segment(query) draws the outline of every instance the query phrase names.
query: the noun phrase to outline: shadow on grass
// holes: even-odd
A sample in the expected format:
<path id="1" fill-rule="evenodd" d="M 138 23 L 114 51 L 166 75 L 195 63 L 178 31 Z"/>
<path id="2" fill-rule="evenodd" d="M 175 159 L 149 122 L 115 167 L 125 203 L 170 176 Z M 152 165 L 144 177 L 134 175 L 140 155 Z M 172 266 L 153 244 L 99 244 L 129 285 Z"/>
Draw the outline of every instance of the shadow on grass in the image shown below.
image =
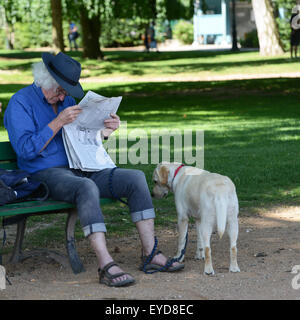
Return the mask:
<path id="1" fill-rule="evenodd" d="M 165 73 L 172 74 L 176 74 L 180 72 L 213 71 L 217 72 L 234 67 L 237 68 L 266 66 L 269 65 L 278 65 L 287 63 L 287 59 L 283 58 L 273 59 L 262 59 L 258 57 L 257 59 L 250 59 L 246 56 L 242 61 L 237 60 L 227 61 L 217 60 L 210 61 L 206 60 L 202 62 L 201 58 L 214 58 L 220 56 L 226 56 L 241 57 L 249 52 L 242 52 L 234 53 L 230 51 L 195 51 L 173 52 L 150 53 L 126 51 L 108 51 L 104 52 L 105 58 L 104 62 L 100 60 L 82 59 L 82 53 L 73 51 L 66 53 L 79 60 L 82 64 L 83 70 L 86 66 L 89 70 L 93 70 L 93 76 L 109 75 L 115 73 L 121 73 L 139 76 L 144 75 L 146 66 L 140 66 L 139 62 L 166 61 L 179 60 L 180 62 L 169 65 L 163 66 Z M 5 70 L 19 69 L 22 71 L 30 70 L 32 61 L 17 64 L 15 59 L 22 60 L 30 60 L 40 58 L 43 53 L 39 51 L 33 52 L 15 51 L 11 52 L 5 51 L 1 51 L 0 57 L 9 59 L 1 68 Z M 183 58 L 187 62 L 181 62 Z M 296 63 L 299 61 L 293 61 L 290 63 Z M 12 59 L 11 63 L 8 61 Z M 199 58 L 200 60 L 194 60 Z"/>
<path id="2" fill-rule="evenodd" d="M 230 95 L 237 92 L 235 90 L 243 90 L 240 94 L 246 94 L 247 91 L 259 95 L 264 95 L 269 92 L 286 94 L 293 93 L 298 93 L 300 84 L 300 78 L 267 78 L 265 79 L 235 80 L 211 81 L 185 81 L 148 82 L 138 82 L 121 84 L 107 83 L 102 84 L 100 83 L 93 84 L 93 90 L 107 96 L 112 95 L 119 95 L 135 97 L 148 98 L 169 95 L 183 96 L 209 94 L 216 96 L 216 91 L 214 90 L 221 90 L 220 98 L 225 95 Z M 88 82 L 85 87 L 89 86 Z"/>
<path id="3" fill-rule="evenodd" d="M 158 61 L 163 60 L 182 59 L 184 58 L 189 59 L 193 59 L 197 57 L 214 57 L 221 54 L 226 55 L 237 54 L 232 52 L 228 50 L 216 50 L 182 51 L 162 52 L 158 53 L 154 52 L 149 53 L 134 51 L 119 50 L 117 51 L 105 51 L 103 52 L 105 60 L 112 61 L 125 62 L 130 61 L 134 62 L 139 61 Z M 11 51 L 7 50 L 0 50 L 0 57 L 11 59 L 31 59 L 40 58 L 44 51 L 29 51 L 15 50 Z M 82 51 L 69 51 L 64 53 L 76 58 L 82 59 L 86 61 L 100 61 L 95 59 L 86 59 L 82 58 Z"/>

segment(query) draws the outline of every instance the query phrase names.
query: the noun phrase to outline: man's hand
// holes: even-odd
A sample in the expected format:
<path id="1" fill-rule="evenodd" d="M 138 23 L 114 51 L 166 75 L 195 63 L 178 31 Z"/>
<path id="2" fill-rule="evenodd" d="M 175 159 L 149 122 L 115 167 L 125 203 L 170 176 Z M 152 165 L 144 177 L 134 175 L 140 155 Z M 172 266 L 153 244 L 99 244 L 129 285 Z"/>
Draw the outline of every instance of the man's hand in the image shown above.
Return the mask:
<path id="1" fill-rule="evenodd" d="M 57 117 L 57 120 L 63 128 L 64 124 L 65 125 L 70 123 L 74 121 L 82 111 L 81 107 L 79 105 L 75 105 L 70 107 L 69 107 L 61 111 Z"/>
<path id="2" fill-rule="evenodd" d="M 120 124 L 120 119 L 118 115 L 114 114 L 110 114 L 111 118 L 107 119 L 104 121 L 105 129 L 102 130 L 102 133 L 103 137 L 108 137 L 111 133 L 119 128 Z"/>
<path id="3" fill-rule="evenodd" d="M 75 105 L 62 110 L 58 115 L 58 116 L 49 123 L 48 126 L 52 129 L 53 133 L 52 137 L 48 140 L 40 151 L 41 152 L 44 150 L 57 133 L 63 126 L 74 121 L 82 111 L 82 110 L 79 105 Z"/>
<path id="4" fill-rule="evenodd" d="M 51 121 L 48 125 L 52 130 L 53 132 L 53 136 L 55 136 L 58 131 L 65 125 L 70 123 L 74 121 L 82 111 L 82 110 L 79 105 L 75 105 L 70 107 L 69 107 L 61 111 L 55 119 Z"/>

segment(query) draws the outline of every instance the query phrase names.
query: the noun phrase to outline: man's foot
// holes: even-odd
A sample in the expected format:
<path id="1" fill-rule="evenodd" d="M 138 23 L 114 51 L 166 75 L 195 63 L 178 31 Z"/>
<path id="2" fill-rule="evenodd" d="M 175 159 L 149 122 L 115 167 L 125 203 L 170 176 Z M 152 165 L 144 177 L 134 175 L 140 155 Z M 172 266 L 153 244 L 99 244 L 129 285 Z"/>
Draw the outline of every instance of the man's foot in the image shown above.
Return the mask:
<path id="1" fill-rule="evenodd" d="M 119 287 L 132 285 L 135 281 L 133 277 L 129 274 L 124 272 L 123 271 L 116 263 L 112 261 L 105 266 L 101 269 L 100 268 L 98 269 L 99 277 L 99 282 L 108 286 L 113 287 Z"/>
<path id="2" fill-rule="evenodd" d="M 142 264 L 140 268 L 140 270 L 145 271 L 149 271 L 149 272 L 153 271 L 172 272 L 179 271 L 183 269 L 184 268 L 184 264 L 177 262 L 173 262 L 173 263 L 169 265 L 171 259 L 167 259 L 162 253 L 161 251 L 156 251 L 151 261 L 145 265 L 146 261 L 148 260 L 149 256 L 143 256 L 142 259 Z"/>
<path id="3" fill-rule="evenodd" d="M 151 263 L 156 264 L 161 266 L 165 266 L 168 261 L 168 259 L 160 252 L 154 256 L 151 262 Z M 170 267 L 177 267 L 181 265 L 182 265 L 182 264 L 178 262 L 174 262 Z"/>

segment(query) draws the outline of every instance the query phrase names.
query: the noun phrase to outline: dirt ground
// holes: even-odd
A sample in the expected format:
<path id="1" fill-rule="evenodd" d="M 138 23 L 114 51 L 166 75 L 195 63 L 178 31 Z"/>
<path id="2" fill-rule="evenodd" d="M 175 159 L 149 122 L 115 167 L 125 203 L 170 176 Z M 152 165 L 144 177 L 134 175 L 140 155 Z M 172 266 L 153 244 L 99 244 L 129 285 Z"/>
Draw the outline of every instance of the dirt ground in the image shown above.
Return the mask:
<path id="1" fill-rule="evenodd" d="M 189 225 L 189 242 L 186 255 L 184 271 L 177 273 L 158 273 L 148 276 L 137 269 L 140 262 L 140 242 L 137 234 L 124 238 L 108 238 L 108 246 L 115 259 L 123 268 L 134 276 L 137 282 L 134 286 L 123 288 L 109 288 L 98 283 L 96 258 L 86 239 L 77 243 L 78 252 L 87 271 L 74 275 L 69 267 L 65 267 L 46 256 L 38 256 L 26 260 L 16 265 L 5 264 L 12 285 L 6 284 L 6 289 L 0 291 L 0 300 L 30 299 L 79 300 L 93 299 L 110 300 L 123 299 L 154 300 L 233 300 L 259 300 L 263 299 L 296 300 L 300 299 L 300 281 L 295 273 L 290 272 L 300 264 L 300 207 L 279 207 L 254 214 L 242 212 L 239 219 L 240 228 L 238 244 L 238 261 L 241 272 L 234 274 L 228 272 L 229 262 L 229 242 L 226 234 L 220 241 L 216 233 L 212 236 L 212 253 L 213 263 L 216 275 L 210 276 L 203 275 L 204 262 L 194 260 L 196 244 L 195 225 Z M 167 255 L 173 255 L 176 251 L 177 230 L 156 230 L 159 241 L 159 248 Z M 58 250 L 65 253 L 63 244 Z M 4 255 L 4 265 L 8 257 Z"/>

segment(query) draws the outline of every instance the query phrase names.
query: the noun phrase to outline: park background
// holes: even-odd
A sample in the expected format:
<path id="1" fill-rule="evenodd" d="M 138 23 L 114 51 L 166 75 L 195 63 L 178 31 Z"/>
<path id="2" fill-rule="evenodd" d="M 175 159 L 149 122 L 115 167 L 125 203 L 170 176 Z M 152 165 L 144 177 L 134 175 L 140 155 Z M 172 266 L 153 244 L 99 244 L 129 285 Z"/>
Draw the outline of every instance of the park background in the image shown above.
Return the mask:
<path id="1" fill-rule="evenodd" d="M 122 120 L 127 122 L 128 130 L 140 128 L 150 131 L 158 128 L 204 130 L 205 152 L 204 169 L 231 177 L 236 186 L 239 199 L 241 216 L 244 212 L 256 214 L 268 208 L 300 206 L 299 140 L 300 60 L 290 58 L 289 45 L 291 11 L 298 1 L 264 0 L 245 1 L 253 12 L 256 28 L 239 37 L 239 27 L 234 18 L 234 10 L 244 1 L 225 1 L 230 11 L 230 37 L 228 42 L 214 43 L 217 35 L 212 35 L 210 43 L 202 43 L 195 39 L 194 20 L 196 10 L 209 11 L 209 1 L 167 0 L 128 1 L 122 0 L 95 0 L 67 1 L 26 0 L 8 1 L 0 0 L 1 19 L 0 46 L 0 97 L 4 112 L 11 96 L 17 91 L 32 82 L 31 64 L 41 60 L 41 53 L 45 51 L 57 52 L 64 51 L 82 64 L 81 82 L 84 90 L 92 90 L 104 96 L 124 96 L 118 113 Z M 29 227 L 42 222 L 45 227 L 36 229 L 25 237 L 25 247 L 57 245 L 65 235 L 62 226 L 65 215 L 45 216 L 31 217 L 28 223 Z M 129 235 L 134 229 L 126 208 L 120 204 L 106 206 L 105 213 L 109 237 Z M 177 219 L 173 195 L 164 200 L 154 200 L 157 214 L 156 225 L 162 228 L 175 228 Z M 145 52 L 142 36 L 152 20 L 156 22 L 156 36 L 159 51 Z M 70 51 L 67 38 L 69 20 L 74 21 L 79 29 L 79 51 Z M 150 190 L 152 187 L 152 173 L 155 165 L 129 164 L 122 167 L 133 167 L 145 171 Z M 1 142 L 9 139 L 4 127 L 2 111 L 0 133 Z M 78 224 L 77 236 L 79 241 L 84 236 Z M 12 242 L 8 241 L 4 252 L 11 251 Z"/>

